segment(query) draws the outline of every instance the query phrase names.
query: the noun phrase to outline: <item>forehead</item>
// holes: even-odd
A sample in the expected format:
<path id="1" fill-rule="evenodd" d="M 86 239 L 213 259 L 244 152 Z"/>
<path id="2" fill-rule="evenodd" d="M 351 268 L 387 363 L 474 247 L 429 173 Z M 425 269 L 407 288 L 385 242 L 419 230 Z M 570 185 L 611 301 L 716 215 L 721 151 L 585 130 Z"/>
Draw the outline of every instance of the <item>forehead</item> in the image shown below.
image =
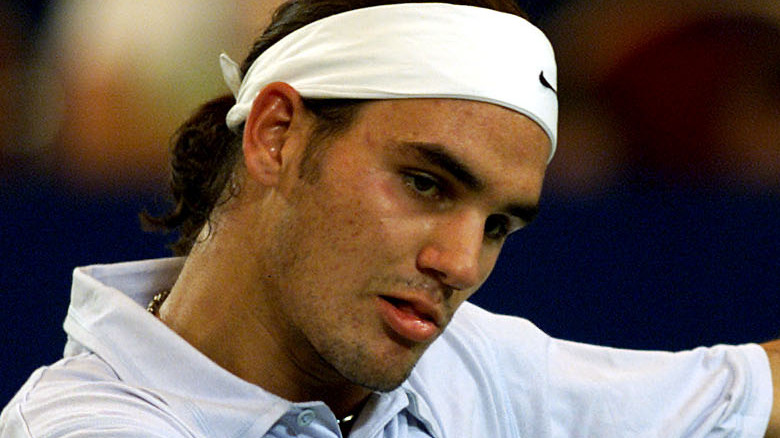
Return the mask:
<path id="1" fill-rule="evenodd" d="M 520 190 L 539 192 L 551 147 L 551 142 L 541 127 L 529 118 L 519 113 L 500 106 L 488 103 L 455 99 L 400 99 L 375 101 L 365 105 L 359 113 L 351 131 L 359 136 L 358 141 L 374 150 L 391 150 L 405 144 L 425 144 L 445 154 L 476 172 L 483 179 L 492 186 L 511 191 Z"/>
<path id="2" fill-rule="evenodd" d="M 457 99 L 398 99 L 374 101 L 364 106 L 355 121 L 356 128 L 371 137 L 381 136 L 398 140 L 439 144 L 456 153 L 460 152 L 469 155 L 487 155 L 494 159 L 511 162 L 525 161 L 538 166 L 539 157 L 545 165 L 551 149 L 551 141 L 539 125 L 526 116 L 512 110 L 489 103 Z"/>

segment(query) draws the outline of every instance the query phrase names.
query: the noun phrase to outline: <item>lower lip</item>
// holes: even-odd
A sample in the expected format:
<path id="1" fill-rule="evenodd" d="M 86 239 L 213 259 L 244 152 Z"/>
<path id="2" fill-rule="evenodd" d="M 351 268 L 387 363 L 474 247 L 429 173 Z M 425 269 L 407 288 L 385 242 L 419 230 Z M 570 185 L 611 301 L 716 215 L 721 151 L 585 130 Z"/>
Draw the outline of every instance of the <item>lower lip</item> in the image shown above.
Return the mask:
<path id="1" fill-rule="evenodd" d="M 399 308 L 387 300 L 379 297 L 379 310 L 384 320 L 392 330 L 405 339 L 418 343 L 422 343 L 430 341 L 435 338 L 439 330 L 435 323 L 429 320 L 422 318 L 413 312 Z"/>

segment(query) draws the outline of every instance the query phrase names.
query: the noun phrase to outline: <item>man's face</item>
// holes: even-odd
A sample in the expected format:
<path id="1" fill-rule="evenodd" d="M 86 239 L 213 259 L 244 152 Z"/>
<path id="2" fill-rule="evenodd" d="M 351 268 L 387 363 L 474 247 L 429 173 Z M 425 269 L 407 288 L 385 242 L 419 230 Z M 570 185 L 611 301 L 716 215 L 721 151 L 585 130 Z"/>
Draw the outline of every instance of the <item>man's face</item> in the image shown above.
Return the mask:
<path id="1" fill-rule="evenodd" d="M 523 115 L 491 104 L 447 99 L 417 99 L 373 102 L 364 106 L 351 129 L 331 141 L 321 159 L 319 177 L 309 182 L 295 175 L 296 182 L 274 199 L 281 214 L 275 218 L 273 242 L 262 255 L 273 269 L 263 273 L 263 283 L 275 285 L 269 303 L 273 308 L 266 322 L 286 350 L 291 363 L 307 375 L 336 382 L 343 379 L 374 390 L 390 390 L 403 382 L 426 348 L 444 329 L 459 306 L 482 284 L 494 266 L 507 233 L 516 230 L 530 220 L 537 205 L 550 146 L 544 131 Z"/>

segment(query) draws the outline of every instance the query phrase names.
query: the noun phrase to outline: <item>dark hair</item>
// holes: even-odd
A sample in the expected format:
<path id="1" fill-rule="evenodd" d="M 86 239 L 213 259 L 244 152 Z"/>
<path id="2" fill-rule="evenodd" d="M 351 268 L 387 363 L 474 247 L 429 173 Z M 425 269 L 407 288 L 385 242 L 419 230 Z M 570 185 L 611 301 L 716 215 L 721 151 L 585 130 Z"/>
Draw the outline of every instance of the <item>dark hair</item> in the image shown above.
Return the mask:
<path id="1" fill-rule="evenodd" d="M 235 102 L 233 95 L 224 95 L 204 104 L 176 131 L 171 142 L 171 187 L 174 203 L 169 213 L 157 218 L 143 212 L 142 219 L 145 228 L 179 232 L 178 240 L 170 246 L 176 255 L 186 255 L 192 247 L 202 227 L 207 224 L 214 208 L 236 194 L 229 182 L 241 153 L 241 136 L 227 128 L 225 121 L 226 115 Z M 355 9 L 386 4 L 408 3 L 410 1 L 388 0 L 291 0 L 280 6 L 273 15 L 272 21 L 255 43 L 240 69 L 245 74 L 253 62 L 268 48 L 290 33 L 310 23 L 329 16 Z M 315 179 L 318 171 L 318 146 L 326 139 L 333 138 L 348 130 L 363 100 L 322 100 L 304 99 L 304 105 L 316 116 L 308 148 L 301 162 L 301 174 Z M 444 0 L 448 3 L 483 7 L 528 18 L 512 0 Z M 442 2 L 434 0 L 414 0 L 418 2 Z"/>

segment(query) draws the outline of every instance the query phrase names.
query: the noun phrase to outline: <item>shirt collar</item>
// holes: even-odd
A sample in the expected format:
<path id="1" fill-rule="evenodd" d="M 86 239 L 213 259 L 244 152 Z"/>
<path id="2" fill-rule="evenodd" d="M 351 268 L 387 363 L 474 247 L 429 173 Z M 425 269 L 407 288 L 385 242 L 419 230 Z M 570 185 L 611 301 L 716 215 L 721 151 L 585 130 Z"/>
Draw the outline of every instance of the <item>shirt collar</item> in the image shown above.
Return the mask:
<path id="1" fill-rule="evenodd" d="M 170 395 L 186 401 L 187 409 L 208 424 L 220 424 L 262 436 L 283 416 L 305 409 L 328 410 L 323 403 L 292 403 L 235 376 L 212 361 L 144 309 L 156 293 L 172 287 L 184 262 L 183 258 L 163 259 L 83 267 L 75 270 L 70 305 L 64 325 L 68 338 L 64 355 L 71 356 L 87 350 L 95 353 L 111 366 L 122 381 L 137 387 L 148 388 L 162 396 Z M 368 414 L 360 417 L 354 429 L 376 429 L 372 436 L 402 411 L 406 410 L 431 430 L 430 410 L 406 384 L 392 392 L 374 394 L 365 408 Z M 253 424 L 246 425 L 247 418 L 252 418 Z"/>
<path id="2" fill-rule="evenodd" d="M 64 325 L 68 338 L 65 354 L 70 355 L 86 350 L 93 352 L 111 366 L 121 380 L 135 387 L 146 388 L 172 403 L 182 400 L 182 408 L 195 417 L 200 417 L 203 423 L 224 425 L 262 435 L 291 408 L 293 404 L 237 377 L 222 368 L 189 344 L 155 317 L 144 309 L 155 293 L 172 286 L 182 266 L 183 259 L 171 259 L 91 266 L 75 270 L 69 310 Z M 253 424 L 245 424 L 250 417 Z"/>

